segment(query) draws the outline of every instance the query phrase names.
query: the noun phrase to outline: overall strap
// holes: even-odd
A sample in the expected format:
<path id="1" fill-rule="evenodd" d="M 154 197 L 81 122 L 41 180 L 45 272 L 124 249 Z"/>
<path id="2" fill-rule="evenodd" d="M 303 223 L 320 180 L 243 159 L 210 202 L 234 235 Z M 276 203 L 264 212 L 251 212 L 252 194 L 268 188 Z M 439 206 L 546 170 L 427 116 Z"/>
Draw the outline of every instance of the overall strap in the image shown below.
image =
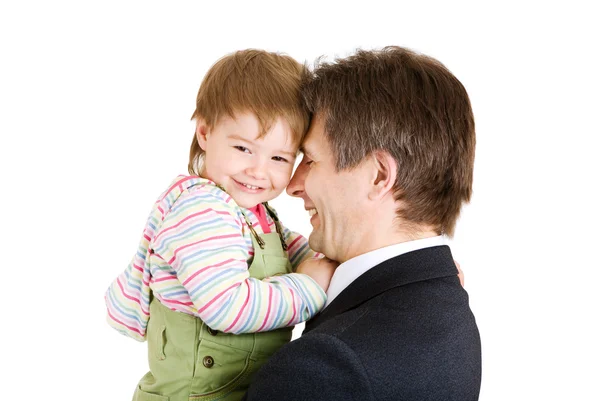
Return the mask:
<path id="1" fill-rule="evenodd" d="M 279 234 L 280 239 L 283 249 L 283 250 L 287 250 L 287 244 L 286 244 L 283 236 L 283 232 L 280 221 L 279 220 L 276 214 L 273 209 L 269 206 L 267 202 L 264 202 L 263 204 L 268 213 L 273 220 L 275 224 L 277 233 Z"/>
<path id="2" fill-rule="evenodd" d="M 269 215 L 273 220 L 275 224 L 276 228 L 283 250 L 286 251 L 288 248 L 283 236 L 283 230 L 280 222 L 278 218 L 273 209 L 269 206 L 267 202 L 264 202 L 263 205 L 267 211 Z M 264 249 L 265 242 L 255 230 L 251 222 L 244 212 L 243 212 L 240 207 L 240 211 L 244 218 L 252 234 L 255 238 L 257 242 L 261 249 Z"/>
<path id="3" fill-rule="evenodd" d="M 265 244 L 265 242 L 256 231 L 253 226 L 252 223 L 246 215 L 240 208 L 240 211 L 244 218 L 246 222 L 246 223 L 260 248 L 264 250 Z"/>
<path id="4" fill-rule="evenodd" d="M 258 234 L 255 230 L 251 222 L 246 215 L 242 210 L 241 206 L 239 209 L 245 220 L 247 225 L 249 228 L 257 243 L 260 247 L 260 248 L 264 250 L 265 242 Z M 216 186 L 224 192 L 227 193 L 227 192 L 223 186 L 219 184 L 215 183 Z"/>

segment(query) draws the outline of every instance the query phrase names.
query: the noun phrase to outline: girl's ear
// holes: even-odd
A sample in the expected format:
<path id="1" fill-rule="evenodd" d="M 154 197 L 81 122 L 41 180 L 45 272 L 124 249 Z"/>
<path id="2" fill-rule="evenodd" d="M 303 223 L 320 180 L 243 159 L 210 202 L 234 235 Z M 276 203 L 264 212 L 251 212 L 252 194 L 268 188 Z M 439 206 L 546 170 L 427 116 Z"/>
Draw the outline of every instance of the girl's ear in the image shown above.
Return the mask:
<path id="1" fill-rule="evenodd" d="M 203 151 L 206 151 L 207 143 L 207 139 L 209 135 L 209 129 L 207 125 L 205 120 L 199 117 L 196 123 L 196 137 L 199 145 Z"/>

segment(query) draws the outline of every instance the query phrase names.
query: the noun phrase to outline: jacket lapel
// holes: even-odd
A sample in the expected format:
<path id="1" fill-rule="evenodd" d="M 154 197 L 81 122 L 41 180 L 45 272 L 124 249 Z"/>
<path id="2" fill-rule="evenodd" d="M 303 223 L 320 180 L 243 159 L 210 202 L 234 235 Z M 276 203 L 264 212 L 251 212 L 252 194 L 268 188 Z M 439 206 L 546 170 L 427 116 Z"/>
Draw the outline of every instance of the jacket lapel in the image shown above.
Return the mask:
<path id="1" fill-rule="evenodd" d="M 383 262 L 367 271 L 353 282 L 334 299 L 331 304 L 306 323 L 304 333 L 308 332 L 327 320 L 344 312 L 354 308 L 374 297 L 393 288 L 420 281 L 457 275 L 458 273 L 449 247 L 444 245 L 426 248 L 403 254 Z"/>

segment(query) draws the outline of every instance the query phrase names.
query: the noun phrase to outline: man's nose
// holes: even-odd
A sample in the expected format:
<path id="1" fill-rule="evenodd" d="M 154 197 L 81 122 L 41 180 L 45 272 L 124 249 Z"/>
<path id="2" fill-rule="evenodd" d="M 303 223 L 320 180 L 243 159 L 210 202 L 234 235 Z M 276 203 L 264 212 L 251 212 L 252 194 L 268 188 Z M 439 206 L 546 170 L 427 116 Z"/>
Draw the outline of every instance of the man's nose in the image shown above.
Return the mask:
<path id="1" fill-rule="evenodd" d="M 289 196 L 300 197 L 304 196 L 304 185 L 307 173 L 308 173 L 308 167 L 303 160 L 298 166 L 287 187 L 286 191 Z"/>

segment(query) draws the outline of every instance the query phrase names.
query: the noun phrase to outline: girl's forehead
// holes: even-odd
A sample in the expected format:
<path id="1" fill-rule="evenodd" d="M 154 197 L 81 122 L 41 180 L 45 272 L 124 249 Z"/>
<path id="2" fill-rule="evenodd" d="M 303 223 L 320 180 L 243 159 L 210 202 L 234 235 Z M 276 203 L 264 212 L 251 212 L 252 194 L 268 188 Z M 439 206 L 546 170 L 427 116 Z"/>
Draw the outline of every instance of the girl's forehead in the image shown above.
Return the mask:
<path id="1" fill-rule="evenodd" d="M 256 116 L 250 113 L 245 113 L 234 118 L 228 116 L 221 119 L 217 125 L 215 131 L 222 131 L 228 138 L 240 140 L 266 146 L 275 147 L 280 147 L 295 153 L 298 149 L 300 145 L 299 141 L 293 133 L 291 128 L 287 122 L 282 118 L 277 118 L 268 128 L 267 132 L 264 132 L 262 127 Z"/>

